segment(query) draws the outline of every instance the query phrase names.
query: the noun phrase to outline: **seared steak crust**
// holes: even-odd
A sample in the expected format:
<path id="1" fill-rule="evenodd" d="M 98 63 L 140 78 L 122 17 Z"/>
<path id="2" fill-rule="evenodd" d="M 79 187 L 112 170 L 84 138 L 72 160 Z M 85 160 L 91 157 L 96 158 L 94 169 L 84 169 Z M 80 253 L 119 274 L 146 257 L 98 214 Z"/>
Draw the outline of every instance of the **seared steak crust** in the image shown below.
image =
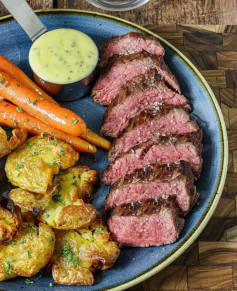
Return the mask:
<path id="1" fill-rule="evenodd" d="M 113 161 L 117 157 L 126 152 L 131 148 L 141 143 L 146 141 L 154 136 L 156 138 L 160 135 L 164 135 L 181 134 L 198 131 L 199 127 L 196 122 L 188 113 L 184 108 L 171 106 L 161 106 L 151 109 L 142 111 L 139 115 L 131 119 L 128 126 L 119 138 L 115 139 L 109 151 L 108 158 L 109 161 Z"/>
<path id="2" fill-rule="evenodd" d="M 123 176 L 131 172 L 135 169 L 149 164 L 156 163 L 166 164 L 167 163 L 177 162 L 181 160 L 184 160 L 190 163 L 195 177 L 198 178 L 200 174 L 202 163 L 201 153 L 202 149 L 202 130 L 201 130 L 187 134 L 182 135 L 160 136 L 157 138 L 153 138 L 133 148 L 113 161 L 107 168 L 104 173 L 102 180 L 103 183 L 109 185 L 113 184 L 119 179 Z"/>
<path id="3" fill-rule="evenodd" d="M 150 182 L 151 181 L 158 181 L 171 180 L 176 178 L 180 176 L 180 175 L 187 176 L 191 186 L 193 183 L 193 175 L 191 169 L 190 164 L 184 161 L 179 161 L 181 162 L 166 164 L 154 164 L 148 165 L 144 167 L 136 169 L 131 173 L 126 175 L 113 185 L 112 189 L 121 188 L 124 184 L 125 183 L 135 183 L 138 181 Z"/>
<path id="4" fill-rule="evenodd" d="M 100 48 L 100 58 L 99 67 L 103 67 L 112 56 L 116 54 L 121 55 L 136 53 L 146 51 L 150 53 L 155 55 L 159 55 L 163 56 L 165 53 L 164 49 L 161 45 L 157 38 L 152 36 L 148 36 L 142 33 L 134 32 L 133 31 L 123 35 L 119 35 L 113 36 L 105 40 L 102 44 Z"/>
<path id="5" fill-rule="evenodd" d="M 194 186 L 194 179 L 191 168 L 189 163 L 182 161 L 181 162 L 161 165 L 157 164 L 148 165 L 142 168 L 136 169 L 131 173 L 126 175 L 115 183 L 110 190 L 106 198 L 103 208 L 105 212 L 123 203 L 130 203 L 136 201 L 142 201 L 148 199 L 160 198 L 166 196 L 174 196 L 182 214 L 185 216 L 196 202 L 199 196 Z"/>
<path id="6" fill-rule="evenodd" d="M 166 198 L 168 199 L 159 198 L 161 199 L 148 199 L 144 201 L 140 202 L 125 203 L 116 207 L 111 211 L 110 215 L 127 216 L 134 216 L 151 215 L 160 212 L 162 208 L 171 208 L 176 209 L 176 207 L 175 200 L 171 197 Z M 178 209 L 176 213 L 179 213 Z"/>
<path id="7" fill-rule="evenodd" d="M 109 60 L 107 64 L 101 71 L 101 73 L 94 86 L 93 86 L 91 94 L 94 102 L 100 103 L 102 105 L 109 105 L 116 96 L 125 82 L 130 80 L 137 76 L 145 73 L 152 68 L 156 69 L 158 73 L 167 85 L 169 87 L 180 93 L 180 88 L 176 79 L 170 71 L 168 67 L 165 63 L 162 56 L 157 56 L 150 54 L 146 52 L 141 52 L 128 55 L 115 55 L 111 58 Z"/>
<path id="8" fill-rule="evenodd" d="M 190 106 L 186 98 L 182 95 L 177 94 L 173 91 L 168 88 L 157 73 L 156 69 L 151 69 L 144 75 L 140 75 L 125 83 L 122 87 L 115 99 L 113 100 L 106 110 L 103 118 L 104 122 L 100 132 L 105 135 L 113 137 L 117 137 L 122 130 L 128 126 L 130 119 L 138 115 L 142 111 L 146 109 L 151 109 L 160 105 L 167 105 L 182 106 L 186 108 L 187 110 L 191 110 Z"/>
<path id="9" fill-rule="evenodd" d="M 145 247 L 155 245 L 162 245 L 172 243 L 177 240 L 184 225 L 184 219 L 180 218 L 178 210 L 173 199 L 170 197 L 167 199 L 149 199 L 145 201 L 124 204 L 114 208 L 111 212 L 110 216 L 107 222 L 108 227 L 113 239 L 122 244 L 132 246 Z"/>

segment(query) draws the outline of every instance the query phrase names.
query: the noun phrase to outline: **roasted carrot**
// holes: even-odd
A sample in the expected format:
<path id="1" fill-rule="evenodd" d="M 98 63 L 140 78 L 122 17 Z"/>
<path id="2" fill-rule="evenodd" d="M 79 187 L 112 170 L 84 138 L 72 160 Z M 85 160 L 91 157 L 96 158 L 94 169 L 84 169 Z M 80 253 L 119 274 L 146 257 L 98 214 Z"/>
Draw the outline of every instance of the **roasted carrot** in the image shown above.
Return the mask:
<path id="1" fill-rule="evenodd" d="M 29 89 L 23 85 L 19 86 L 18 82 L 14 79 L 5 73 L 0 70 L 0 96 L 9 101 L 22 108 L 26 111 L 43 121 L 58 129 L 73 135 L 78 136 L 86 131 L 86 124 L 78 115 L 71 111 L 58 105 L 52 103 L 47 100 L 43 99 L 36 93 Z"/>
<path id="2" fill-rule="evenodd" d="M 46 134 L 53 137 L 57 139 L 63 140 L 72 145 L 75 150 L 80 151 L 92 153 L 96 152 L 96 147 L 78 137 L 69 134 L 55 128 L 43 122 L 35 117 L 24 111 L 21 107 L 17 107 L 14 105 L 0 98 L 0 123 L 8 126 L 14 128 L 26 128 L 30 134 L 35 135 L 44 135 Z"/>
<path id="3" fill-rule="evenodd" d="M 24 85 L 24 86 L 40 95 L 42 97 L 51 102 L 58 104 L 54 99 L 45 92 L 36 84 L 19 68 L 12 62 L 8 60 L 4 57 L 0 55 L 0 71 L 4 72 L 11 77 L 16 79 L 18 82 L 17 86 L 21 86 Z M 81 135 L 82 138 L 90 143 L 94 144 L 95 146 L 99 146 L 103 148 L 108 150 L 110 148 L 111 144 L 111 143 L 97 134 L 92 131 L 88 129 L 85 133 Z"/>
<path id="4" fill-rule="evenodd" d="M 101 147 L 107 150 L 109 150 L 111 143 L 107 140 L 99 135 L 95 133 L 91 130 L 88 128 L 87 128 L 85 133 L 83 133 L 80 137 L 85 140 L 93 144 L 93 145 Z"/>
<path id="5" fill-rule="evenodd" d="M 0 55 L 0 70 L 5 72 L 12 77 L 17 79 L 17 80 L 19 84 L 23 85 L 29 89 L 30 89 L 38 94 L 42 97 L 51 102 L 57 103 L 54 99 L 45 92 L 36 84 L 19 68 L 12 62 Z"/>

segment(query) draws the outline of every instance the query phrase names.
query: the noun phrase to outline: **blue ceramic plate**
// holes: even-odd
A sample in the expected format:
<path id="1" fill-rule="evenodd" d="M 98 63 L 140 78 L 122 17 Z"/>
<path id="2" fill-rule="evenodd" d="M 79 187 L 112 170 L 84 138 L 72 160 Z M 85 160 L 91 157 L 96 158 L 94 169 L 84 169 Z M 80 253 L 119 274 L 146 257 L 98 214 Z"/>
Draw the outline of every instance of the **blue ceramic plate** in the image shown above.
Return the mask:
<path id="1" fill-rule="evenodd" d="M 226 131 L 222 114 L 212 91 L 197 69 L 175 48 L 162 38 L 143 28 L 123 20 L 106 15 L 83 11 L 64 10 L 52 11 L 40 11 L 39 15 L 48 30 L 64 27 L 79 29 L 90 36 L 98 46 L 107 38 L 113 35 L 119 35 L 127 33 L 132 30 L 146 33 L 158 37 L 166 51 L 165 60 L 176 77 L 180 85 L 182 92 L 188 99 L 193 107 L 192 115 L 203 129 L 204 133 L 203 144 L 203 168 L 201 176 L 197 184 L 197 190 L 200 194 L 199 202 L 187 216 L 185 226 L 178 241 L 173 244 L 162 247 L 138 248 L 125 248 L 121 250 L 121 255 L 113 267 L 106 271 L 100 271 L 95 274 L 95 285 L 91 287 L 69 286 L 56 286 L 56 290 L 122 290 L 137 284 L 155 274 L 173 261 L 194 241 L 206 225 L 214 211 L 220 198 L 225 179 L 227 167 L 227 156 L 228 148 Z M 14 20 L 8 16 L 0 20 L 0 54 L 11 60 L 30 76 L 32 75 L 28 64 L 28 52 L 32 43 Z M 91 96 L 79 100 L 61 103 L 62 105 L 74 111 L 81 116 L 92 130 L 98 132 L 102 124 L 102 119 L 105 108 L 92 102 Z M 44 276 L 38 280 L 35 275 L 35 283 L 31 285 L 26 285 L 25 278 L 20 277 L 0 283 L 0 289 L 9 290 L 44 290 L 49 289 L 49 283 L 53 281 L 51 276 Z M 107 165 L 107 153 L 100 149 L 95 155 L 83 154 L 80 162 L 98 170 L 101 177 Z M 93 203 L 99 212 L 109 188 L 101 184 Z M 74 100 L 77 94 L 76 90 L 72 92 Z M 2 193 L 8 188 L 6 183 L 6 189 L 1 188 Z M 2 159 L 1 164 L 3 169 L 4 159 Z"/>

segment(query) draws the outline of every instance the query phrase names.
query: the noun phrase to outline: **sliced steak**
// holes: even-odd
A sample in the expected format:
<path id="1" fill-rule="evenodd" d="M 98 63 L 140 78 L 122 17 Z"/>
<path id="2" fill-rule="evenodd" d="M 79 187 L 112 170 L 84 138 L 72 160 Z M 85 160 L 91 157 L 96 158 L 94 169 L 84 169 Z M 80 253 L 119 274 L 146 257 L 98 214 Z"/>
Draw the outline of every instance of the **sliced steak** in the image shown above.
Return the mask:
<path id="1" fill-rule="evenodd" d="M 177 240 L 184 225 L 184 219 L 179 217 L 179 213 L 174 201 L 170 196 L 168 199 L 151 199 L 140 202 L 130 203 L 121 205 L 113 209 L 107 222 L 108 227 L 113 239 L 119 243 L 130 246 L 137 247 L 141 247 L 156 246 L 173 243 Z"/>
<path id="2" fill-rule="evenodd" d="M 175 197 L 178 206 L 183 215 L 186 215 L 196 202 L 199 196 L 194 185 L 194 178 L 190 164 L 182 160 L 181 162 L 161 165 L 157 164 L 152 164 L 136 170 L 117 181 L 110 190 L 104 203 L 103 210 L 106 212 L 111 209 L 122 204 L 151 199 L 161 198 L 171 196 Z"/>
<path id="3" fill-rule="evenodd" d="M 109 185 L 113 184 L 119 179 L 127 174 L 132 172 L 134 169 L 143 167 L 150 164 L 157 163 L 163 164 L 177 162 L 183 160 L 190 163 L 194 175 L 197 179 L 199 177 L 202 165 L 201 151 L 202 149 L 201 138 L 202 140 L 202 131 L 201 130 L 188 134 L 180 135 L 176 135 L 165 137 L 158 137 L 160 138 L 150 140 L 133 148 L 129 151 L 118 158 L 108 166 L 104 173 L 102 180 L 103 183 Z"/>
<path id="4" fill-rule="evenodd" d="M 158 73 L 167 85 L 168 86 L 177 91 L 180 92 L 180 88 L 173 74 L 172 74 L 161 56 L 157 56 L 150 54 L 146 52 L 137 53 L 128 55 L 121 55 L 123 56 L 115 55 L 109 60 L 107 65 L 101 73 L 94 86 L 93 86 L 91 94 L 94 102 L 100 103 L 102 105 L 109 105 L 119 92 L 121 88 L 125 82 L 130 80 L 137 76 L 145 73 L 152 68 L 156 69 Z"/>
<path id="5" fill-rule="evenodd" d="M 126 34 L 118 36 L 113 36 L 105 40 L 102 44 L 100 48 L 100 58 L 99 67 L 103 67 L 113 55 L 124 55 L 146 51 L 154 55 L 163 56 L 165 52 L 163 48 L 157 38 L 140 33 L 136 32 L 130 32 Z"/>
<path id="6" fill-rule="evenodd" d="M 126 152 L 131 148 L 141 143 L 146 141 L 154 136 L 155 138 L 159 135 L 183 134 L 191 132 L 197 131 L 199 128 L 195 120 L 191 118 L 187 111 L 181 107 L 165 106 L 154 108 L 142 112 L 134 118 L 130 120 L 129 126 L 128 126 L 123 134 L 113 142 L 109 152 L 108 157 L 109 161 L 113 161 L 117 157 Z"/>
<path id="7" fill-rule="evenodd" d="M 125 83 L 122 87 L 119 93 L 116 97 L 111 103 L 105 112 L 104 117 L 104 121 L 103 125 L 101 129 L 101 134 L 113 137 L 117 137 L 122 130 L 128 126 L 130 119 L 138 115 L 142 111 L 146 109 L 150 109 L 157 106 L 162 105 L 167 105 L 184 106 L 187 110 L 191 109 L 186 98 L 182 95 L 177 94 L 173 91 L 168 88 L 157 73 L 155 69 L 152 69 L 144 75 L 140 75 Z"/>

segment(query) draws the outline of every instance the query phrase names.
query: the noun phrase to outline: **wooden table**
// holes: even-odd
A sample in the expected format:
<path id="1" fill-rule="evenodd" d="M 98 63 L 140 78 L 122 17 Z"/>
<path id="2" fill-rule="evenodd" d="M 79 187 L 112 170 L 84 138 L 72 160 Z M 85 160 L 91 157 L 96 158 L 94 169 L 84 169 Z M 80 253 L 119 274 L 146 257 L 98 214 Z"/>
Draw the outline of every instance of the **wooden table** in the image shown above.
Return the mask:
<path id="1" fill-rule="evenodd" d="M 143 7 L 128 12 L 107 12 L 93 7 L 85 1 L 59 0 L 30 0 L 29 2 L 34 9 L 49 8 L 71 8 L 98 11 L 118 16 L 144 26 L 159 34 L 177 47 L 194 63 L 204 76 L 212 88 L 221 107 L 225 120 L 229 138 L 229 163 L 227 179 L 221 200 L 212 218 L 203 232 L 187 251 L 168 267 L 156 275 L 142 283 L 129 289 L 130 290 L 225 290 L 237 290 L 237 165 L 237 16 L 237 0 L 182 0 L 152 0 Z M 6 10 L 0 5 L 0 16 L 7 14 Z"/>

